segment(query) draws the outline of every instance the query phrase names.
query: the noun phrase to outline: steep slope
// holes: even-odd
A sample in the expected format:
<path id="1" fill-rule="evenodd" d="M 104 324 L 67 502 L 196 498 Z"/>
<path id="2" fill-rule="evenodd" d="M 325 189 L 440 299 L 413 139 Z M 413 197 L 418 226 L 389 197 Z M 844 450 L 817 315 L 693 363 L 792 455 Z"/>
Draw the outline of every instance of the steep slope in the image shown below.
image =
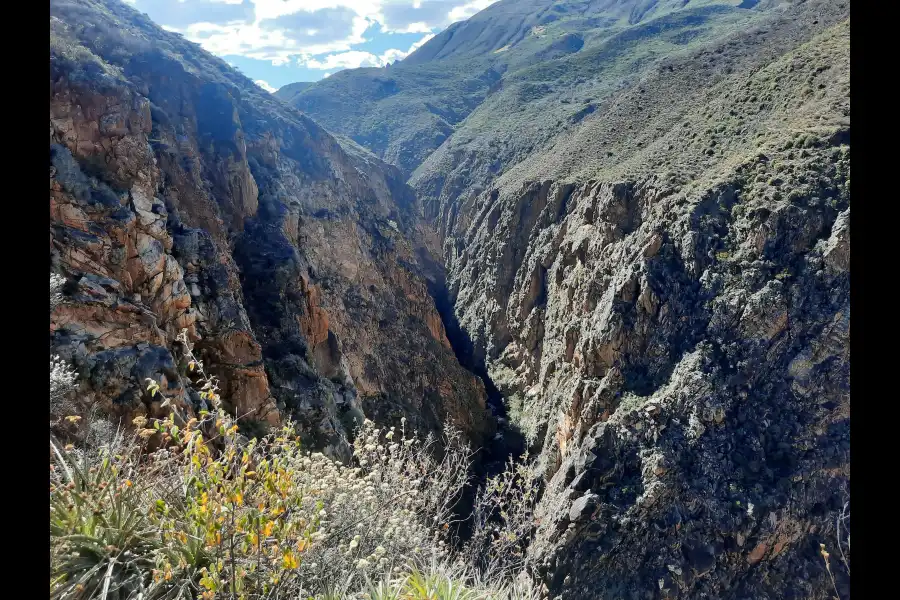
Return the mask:
<path id="1" fill-rule="evenodd" d="M 284 101 L 289 102 L 298 94 L 313 84 L 313 82 L 296 82 L 283 86 L 273 93 L 276 97 Z"/>
<path id="2" fill-rule="evenodd" d="M 825 598 L 835 595 L 818 546 L 836 547 L 835 516 L 849 496 L 849 23 L 837 3 L 809 3 L 699 52 L 661 65 L 597 110 L 577 131 L 557 140 L 498 178 L 492 190 L 466 198 L 443 193 L 440 205 L 450 289 L 461 322 L 496 385 L 510 399 L 516 420 L 535 442 L 548 482 L 532 557 L 551 585 L 566 598 L 624 597 Z M 833 562 L 841 597 L 849 596 L 845 570 Z"/>
<path id="3" fill-rule="evenodd" d="M 397 171 L 353 144 L 345 148 L 322 128 L 266 93 L 222 62 L 115 0 L 51 1 L 50 146 L 50 268 L 68 278 L 66 301 L 51 314 L 51 347 L 80 371 L 80 398 L 114 416 L 164 412 L 158 398 L 144 392 L 144 378 L 153 377 L 188 413 L 204 403 L 187 385 L 187 365 L 180 364 L 174 337 L 185 327 L 212 371 L 222 380 L 222 394 L 249 429 L 292 415 L 306 425 L 304 432 L 318 445 L 346 453 L 346 427 L 362 413 L 387 423 L 406 416 L 415 427 L 430 431 L 449 418 L 477 440 L 490 429 L 482 383 L 457 363 L 423 278 L 417 257 L 422 231 L 416 199 Z"/>
<path id="4" fill-rule="evenodd" d="M 290 104 L 312 115 L 330 130 L 344 134 L 371 150 L 389 163 L 397 165 L 407 177 L 429 154 L 449 137 L 455 126 L 483 101 L 491 85 L 499 80 L 500 72 L 491 66 L 490 61 L 477 59 L 471 63 L 427 63 L 415 68 L 406 68 L 403 62 L 384 68 L 371 68 L 340 71 L 292 96 Z"/>
<path id="5" fill-rule="evenodd" d="M 849 575 L 837 559 L 835 518 L 849 497 L 849 283 L 850 170 L 849 165 L 849 2 L 811 0 L 779 3 L 686 3 L 682 9 L 647 14 L 626 26 L 612 27 L 574 52 L 506 71 L 494 89 L 415 171 L 410 180 L 442 237 L 449 298 L 475 358 L 508 401 L 512 419 L 530 439 L 547 483 L 529 559 L 555 595 L 566 598 L 847 598 Z M 433 46 L 422 66 L 482 59 L 492 52 L 488 12 L 531 3 L 499 3 L 471 21 L 486 29 L 453 46 L 453 37 Z M 831 552 L 836 593 L 819 550 L 821 543 Z M 495 37 L 513 43 L 503 55 L 526 43 L 504 28 Z M 379 102 L 360 112 L 378 115 Z M 560 48 L 580 46 L 570 38 Z M 457 38 L 464 26 L 448 29 Z"/>
<path id="6" fill-rule="evenodd" d="M 467 144 L 492 122 L 508 133 L 500 147 L 480 147 L 482 163 L 491 164 L 487 154 L 506 161 L 504 145 L 518 141 L 517 152 L 528 153 L 553 130 L 584 108 L 581 101 L 614 89 L 638 67 L 667 53 L 697 44 L 729 27 L 737 27 L 759 15 L 757 10 L 737 9 L 738 0 L 568 0 L 559 3 L 548 0 L 501 0 L 466 21 L 453 24 L 402 61 L 385 68 L 344 70 L 312 85 L 290 98 L 290 103 L 314 117 L 331 130 L 351 137 L 408 175 L 461 127 Z M 490 104 L 475 122 L 466 118 L 483 104 Z M 535 107 L 523 115 L 522 106 Z M 473 166 L 474 161 L 467 161 L 464 168 Z M 764 1 L 757 9 L 772 4 Z"/>

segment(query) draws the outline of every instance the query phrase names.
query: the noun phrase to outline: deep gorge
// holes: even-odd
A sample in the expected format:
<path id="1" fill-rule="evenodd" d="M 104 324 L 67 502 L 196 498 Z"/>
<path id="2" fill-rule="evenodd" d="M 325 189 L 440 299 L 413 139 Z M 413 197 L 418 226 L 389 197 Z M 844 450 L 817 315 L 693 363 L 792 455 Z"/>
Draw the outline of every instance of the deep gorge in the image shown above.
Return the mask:
<path id="1" fill-rule="evenodd" d="M 306 446 L 351 461 L 353 428 L 364 418 L 427 435 L 453 424 L 477 450 L 470 486 L 458 505 L 462 540 L 475 487 L 528 450 L 532 474 L 542 490 L 526 564 L 551 598 L 849 598 L 849 570 L 834 562 L 833 584 L 818 545 L 835 549 L 836 517 L 850 501 L 850 191 L 849 4 L 819 0 L 776 2 L 501 1 L 448 28 L 391 67 L 348 69 L 284 95 L 268 93 L 227 63 L 117 0 L 53 0 L 50 21 L 50 272 L 65 278 L 64 300 L 50 310 L 50 349 L 75 370 L 78 403 L 118 424 L 167 416 L 171 410 L 146 388 L 149 377 L 186 417 L 208 407 L 193 385 L 175 338 L 185 329 L 247 437 L 295 422 Z"/>

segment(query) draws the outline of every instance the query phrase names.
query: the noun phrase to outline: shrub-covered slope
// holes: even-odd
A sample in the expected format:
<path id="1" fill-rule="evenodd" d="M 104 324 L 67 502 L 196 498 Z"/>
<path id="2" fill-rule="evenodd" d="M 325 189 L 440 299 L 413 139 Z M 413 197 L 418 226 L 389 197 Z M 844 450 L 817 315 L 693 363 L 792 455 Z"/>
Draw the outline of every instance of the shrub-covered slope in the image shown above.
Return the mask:
<path id="1" fill-rule="evenodd" d="M 343 70 L 292 95 L 290 103 L 313 116 L 326 127 L 354 139 L 409 175 L 440 145 L 457 140 L 450 148 L 464 148 L 492 126 L 490 139 L 503 132 L 493 146 L 478 148 L 491 158 L 478 157 L 495 172 L 516 154 L 527 155 L 563 123 L 577 122 L 596 98 L 620 87 L 644 65 L 674 51 L 698 45 L 732 27 L 744 27 L 760 15 L 759 10 L 739 9 L 735 0 L 568 0 L 560 3 L 547 0 L 499 1 L 466 21 L 453 24 L 402 61 L 383 68 Z"/>
<path id="2" fill-rule="evenodd" d="M 799 2 L 638 3 L 652 11 L 620 13 L 626 3 L 586 3 L 600 10 L 529 26 L 527 35 L 516 34 L 510 10 L 533 10 L 530 3 L 497 3 L 391 69 L 412 73 L 439 65 L 488 65 L 503 73 L 482 100 L 414 171 L 410 181 L 442 236 L 449 297 L 475 357 L 507 400 L 513 420 L 531 441 L 547 484 L 529 557 L 553 593 L 566 598 L 804 598 L 849 597 L 849 575 L 838 557 L 837 517 L 849 499 L 849 237 L 850 209 L 849 2 L 808 0 Z M 541 57 L 524 49 L 549 35 L 556 50 Z M 355 109 L 369 120 L 386 106 L 380 99 Z M 352 137 L 359 121 L 353 115 L 340 127 Z M 495 11 L 500 28 L 492 47 L 489 24 Z M 831 552 L 832 582 L 819 544 Z M 408 130 L 400 130 L 388 142 L 402 145 Z M 344 75 L 346 85 L 364 74 L 350 72 Z"/>

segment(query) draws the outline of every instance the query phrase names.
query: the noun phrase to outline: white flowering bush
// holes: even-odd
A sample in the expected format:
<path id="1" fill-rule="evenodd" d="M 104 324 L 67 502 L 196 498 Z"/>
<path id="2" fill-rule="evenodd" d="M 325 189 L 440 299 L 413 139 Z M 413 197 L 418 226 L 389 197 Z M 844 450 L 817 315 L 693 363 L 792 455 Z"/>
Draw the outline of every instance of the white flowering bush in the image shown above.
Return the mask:
<path id="1" fill-rule="evenodd" d="M 71 401 L 71 396 L 75 388 L 76 374 L 66 362 L 57 355 L 50 355 L 49 378 L 50 383 L 49 400 L 51 420 L 59 421 L 62 417 L 73 414 L 76 406 Z M 51 311 L 63 301 L 62 290 L 66 280 L 58 274 L 51 274 L 49 282 L 49 302 Z"/>
<path id="2" fill-rule="evenodd" d="M 408 435 L 404 428 L 379 429 L 368 419 L 359 430 L 354 445 L 354 465 L 344 466 L 316 453 L 304 458 L 302 474 L 309 478 L 307 484 L 321 491 L 317 496 L 326 510 L 320 533 L 323 540 L 331 539 L 333 543 L 323 543 L 313 548 L 301 570 L 325 586 L 336 587 L 354 570 L 362 575 L 403 570 L 410 562 L 446 558 L 448 554 L 448 535 L 454 506 L 467 480 L 471 454 L 455 431 L 447 430 L 441 460 L 434 459 L 435 440 L 429 437 L 423 441 Z"/>
<path id="3" fill-rule="evenodd" d="M 233 418 L 222 409 L 215 378 L 207 375 L 183 333 L 180 339 L 191 378 L 214 408 L 189 419 L 174 407 L 166 419 L 135 418 L 133 434 L 99 446 L 62 444 L 51 432 L 50 493 L 51 556 L 50 599 L 222 599 L 245 600 L 269 598 L 459 598 L 531 598 L 534 589 L 476 579 L 448 545 L 455 505 L 466 483 L 472 455 L 456 431 L 448 431 L 439 449 L 434 438 L 418 439 L 401 427 L 384 429 L 366 420 L 357 433 L 352 464 L 344 464 L 301 447 L 297 433 L 290 425 L 259 439 L 243 439 Z M 159 395 L 157 383 L 148 380 L 148 392 Z"/>
<path id="4" fill-rule="evenodd" d="M 71 400 L 71 396 L 74 391 L 76 374 L 63 359 L 56 355 L 51 355 L 49 376 L 50 386 L 49 396 L 50 414 L 52 420 L 57 420 L 74 412 L 75 407 Z"/>

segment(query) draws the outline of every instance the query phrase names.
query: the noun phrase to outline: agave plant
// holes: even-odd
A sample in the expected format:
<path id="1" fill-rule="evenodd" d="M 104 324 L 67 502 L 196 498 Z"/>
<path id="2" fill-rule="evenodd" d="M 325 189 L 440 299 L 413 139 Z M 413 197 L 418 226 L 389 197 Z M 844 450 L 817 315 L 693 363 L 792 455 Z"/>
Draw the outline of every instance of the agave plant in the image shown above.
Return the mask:
<path id="1" fill-rule="evenodd" d="M 51 448 L 55 458 L 50 497 L 51 569 L 51 598 L 82 598 L 125 599 L 143 592 L 146 583 L 144 574 L 153 566 L 151 558 L 160 544 L 155 530 L 142 507 L 140 492 L 127 477 L 128 464 L 121 464 L 109 452 L 98 462 L 91 464 L 87 454 L 77 455 L 51 441 Z"/>

